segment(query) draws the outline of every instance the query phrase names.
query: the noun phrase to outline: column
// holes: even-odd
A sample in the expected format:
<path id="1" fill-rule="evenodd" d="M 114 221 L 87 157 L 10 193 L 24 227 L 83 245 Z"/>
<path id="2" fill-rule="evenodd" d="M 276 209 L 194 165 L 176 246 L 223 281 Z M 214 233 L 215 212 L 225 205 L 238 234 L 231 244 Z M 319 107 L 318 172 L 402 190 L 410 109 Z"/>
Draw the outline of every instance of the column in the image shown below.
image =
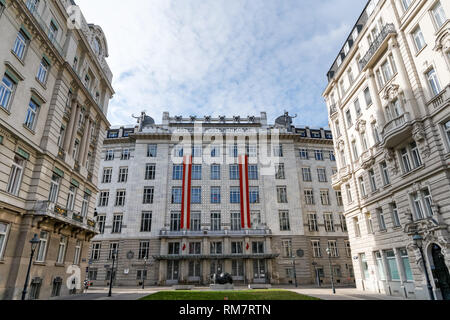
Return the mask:
<path id="1" fill-rule="evenodd" d="M 405 286 L 406 279 L 406 275 L 404 270 L 403 268 L 403 264 L 400 256 L 399 249 L 394 249 L 397 266 L 399 272 L 401 284 L 401 288 L 403 289 L 402 295 L 406 298 L 406 290 L 407 290 Z"/>
<path id="2" fill-rule="evenodd" d="M 84 157 L 84 154 L 86 147 L 88 135 L 87 126 L 88 128 L 88 116 L 86 116 L 85 119 L 85 123 L 83 135 L 81 144 L 80 148 L 80 152 L 79 152 L 77 161 L 78 161 L 80 166 L 84 165 L 83 164 L 82 162 Z"/>
<path id="3" fill-rule="evenodd" d="M 70 147 L 72 138 L 72 134 L 73 128 L 75 124 L 78 108 L 79 110 L 78 104 L 76 99 L 74 99 L 74 100 L 71 104 L 71 114 L 67 128 L 64 143 L 64 150 L 67 152 L 71 151 Z"/>
<path id="4" fill-rule="evenodd" d="M 385 280 L 387 288 L 385 289 L 387 290 L 386 294 L 392 295 L 392 293 L 389 280 L 390 275 L 389 273 L 389 269 L 390 271 L 386 257 L 383 251 L 381 251 L 382 261 L 385 273 Z"/>
<path id="5" fill-rule="evenodd" d="M 85 134 L 87 138 L 87 142 L 83 151 L 82 164 L 84 166 L 87 160 L 87 157 L 89 149 L 90 141 L 89 136 L 90 138 L 90 133 L 93 122 L 93 120 L 89 117 L 87 121 L 87 124 L 85 128 Z"/>
<path id="6" fill-rule="evenodd" d="M 368 81 L 371 95 L 372 95 L 373 103 L 376 109 L 376 115 L 375 113 L 377 123 L 380 130 L 382 130 L 386 122 L 381 100 L 378 91 L 373 70 L 372 69 L 368 69 L 365 76 Z"/>
<path id="7" fill-rule="evenodd" d="M 67 151 L 70 155 L 72 151 L 74 146 L 75 140 L 77 134 L 77 130 L 78 130 L 76 122 L 81 112 L 81 107 L 77 105 L 75 115 L 75 122 L 73 123 L 71 132 L 68 136 L 70 140 L 69 147 L 69 148 Z"/>

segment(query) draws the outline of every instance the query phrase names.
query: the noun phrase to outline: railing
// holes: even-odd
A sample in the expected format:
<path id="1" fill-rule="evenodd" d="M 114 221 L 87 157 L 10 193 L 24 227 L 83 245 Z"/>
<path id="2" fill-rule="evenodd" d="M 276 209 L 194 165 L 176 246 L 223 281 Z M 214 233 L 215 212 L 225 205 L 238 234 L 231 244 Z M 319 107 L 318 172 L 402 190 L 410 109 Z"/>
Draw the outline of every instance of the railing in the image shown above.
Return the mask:
<path id="1" fill-rule="evenodd" d="M 329 109 L 330 115 L 330 116 L 335 115 L 333 114 L 337 113 L 337 109 L 336 104 L 334 104 L 330 106 L 330 111 Z"/>
<path id="2" fill-rule="evenodd" d="M 81 214 L 75 213 L 72 214 L 72 219 L 78 222 L 82 223 L 84 222 L 84 218 Z"/>
<path id="3" fill-rule="evenodd" d="M 390 134 L 393 131 L 397 129 L 402 126 L 410 120 L 409 113 L 405 113 L 400 116 L 391 120 L 384 126 L 383 131 L 383 138 L 384 138 Z"/>
<path id="4" fill-rule="evenodd" d="M 450 85 L 449 85 L 437 95 L 430 100 L 427 104 L 430 107 L 432 104 L 434 109 L 437 109 L 444 105 L 450 98 Z"/>
<path id="5" fill-rule="evenodd" d="M 361 71 L 362 70 L 363 70 L 381 46 L 387 37 L 391 34 L 396 34 L 396 31 L 393 23 L 390 24 L 386 24 L 376 38 L 372 43 L 369 49 L 363 58 L 359 61 Z"/>
<path id="6" fill-rule="evenodd" d="M 66 154 L 63 148 L 59 147 L 58 154 L 58 158 L 64 161 L 65 160 L 65 156 Z"/>
<path id="7" fill-rule="evenodd" d="M 183 236 L 190 236 L 194 237 L 205 236 L 220 236 L 233 235 L 237 236 L 252 235 L 271 235 L 271 229 L 246 229 L 242 230 L 223 230 L 213 231 L 209 230 L 197 231 L 190 231 L 184 230 L 180 231 L 176 231 L 160 230 L 160 236 L 178 237 Z"/>

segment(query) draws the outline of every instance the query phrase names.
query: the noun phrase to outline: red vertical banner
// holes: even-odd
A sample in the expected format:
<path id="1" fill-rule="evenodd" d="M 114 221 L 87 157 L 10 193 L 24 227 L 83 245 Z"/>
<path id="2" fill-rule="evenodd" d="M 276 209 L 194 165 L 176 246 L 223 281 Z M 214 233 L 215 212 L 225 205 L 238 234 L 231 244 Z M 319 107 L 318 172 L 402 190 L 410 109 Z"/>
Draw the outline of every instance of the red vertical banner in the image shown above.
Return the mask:
<path id="1" fill-rule="evenodd" d="M 241 216 L 241 226 L 244 230 L 245 228 L 245 221 L 244 196 L 244 192 L 243 169 L 243 163 L 242 158 L 243 157 L 239 156 L 239 168 L 240 188 L 240 196 Z"/>
<path id="2" fill-rule="evenodd" d="M 187 199 L 187 228 L 189 231 L 190 227 L 190 223 L 191 207 L 191 192 L 192 170 L 192 156 L 193 155 L 189 156 L 188 172 L 188 176 Z"/>
<path id="3" fill-rule="evenodd" d="M 246 154 L 245 159 L 245 174 L 246 194 L 246 199 L 247 219 L 247 225 L 250 230 L 251 228 L 251 219 L 250 208 L 249 189 L 249 164 L 248 157 Z"/>
<path id="4" fill-rule="evenodd" d="M 185 180 L 186 174 L 186 156 L 183 157 L 183 162 L 182 187 L 182 201 L 181 210 L 180 225 L 180 229 L 184 229 L 184 222 L 185 204 L 185 184 L 186 178 Z"/>

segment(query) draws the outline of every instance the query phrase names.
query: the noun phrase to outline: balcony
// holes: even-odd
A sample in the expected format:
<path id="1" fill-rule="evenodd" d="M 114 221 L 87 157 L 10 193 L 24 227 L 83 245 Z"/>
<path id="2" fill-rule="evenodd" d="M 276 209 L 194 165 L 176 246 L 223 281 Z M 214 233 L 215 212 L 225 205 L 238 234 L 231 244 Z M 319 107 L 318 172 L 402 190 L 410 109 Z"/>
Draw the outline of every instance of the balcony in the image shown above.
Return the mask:
<path id="1" fill-rule="evenodd" d="M 402 115 L 387 122 L 382 131 L 382 146 L 390 148 L 400 143 L 406 138 L 410 137 L 412 132 L 412 123 L 411 118 L 409 113 L 404 113 Z"/>
<path id="2" fill-rule="evenodd" d="M 334 114 L 336 114 L 338 110 L 337 111 L 337 107 L 336 104 L 334 104 L 330 106 L 330 109 L 329 112 L 331 118 Z"/>
<path id="3" fill-rule="evenodd" d="M 158 261 L 165 260 L 218 260 L 231 259 L 273 259 L 277 258 L 280 254 L 272 253 L 263 253 L 261 254 L 202 254 L 198 255 L 178 254 L 156 255 L 152 258 Z"/>
<path id="4" fill-rule="evenodd" d="M 369 49 L 363 58 L 359 61 L 360 69 L 363 70 L 373 61 L 375 61 L 379 54 L 383 49 L 387 48 L 387 43 L 389 39 L 392 35 L 396 35 L 397 33 L 395 29 L 394 24 L 386 24 L 376 38 L 372 43 Z"/>
<path id="5" fill-rule="evenodd" d="M 65 158 L 66 154 L 63 148 L 59 147 L 58 154 L 57 156 L 60 160 L 65 161 Z"/>
<path id="6" fill-rule="evenodd" d="M 446 88 L 428 102 L 427 105 L 431 112 L 433 112 L 437 110 L 443 109 L 444 106 L 448 106 L 450 103 L 450 86 L 449 84 Z"/>
<path id="7" fill-rule="evenodd" d="M 213 237 L 236 236 L 240 236 L 238 237 L 247 236 L 268 236 L 272 234 L 271 229 L 246 229 L 244 230 L 220 230 L 214 231 L 210 230 L 196 231 L 188 231 L 186 230 L 176 231 L 160 230 L 160 237 Z"/>
<path id="8" fill-rule="evenodd" d="M 363 152 L 359 160 L 360 167 L 366 170 L 372 166 L 375 162 L 374 152 L 373 148 L 371 148 Z"/>
<path id="9" fill-rule="evenodd" d="M 332 187 L 337 190 L 339 189 L 342 183 L 344 183 L 349 180 L 352 174 L 351 170 L 350 165 L 348 165 L 338 170 L 338 172 L 334 175 L 332 177 Z"/>

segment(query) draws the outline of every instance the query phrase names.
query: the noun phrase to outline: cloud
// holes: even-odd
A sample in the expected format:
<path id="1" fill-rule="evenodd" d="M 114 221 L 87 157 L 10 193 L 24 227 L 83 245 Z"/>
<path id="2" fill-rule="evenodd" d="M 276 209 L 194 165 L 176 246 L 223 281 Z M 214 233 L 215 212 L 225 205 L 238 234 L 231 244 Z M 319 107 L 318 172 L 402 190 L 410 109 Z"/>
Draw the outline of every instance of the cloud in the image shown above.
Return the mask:
<path id="1" fill-rule="evenodd" d="M 110 103 L 108 117 L 113 125 L 132 123 L 131 114 L 136 114 L 144 110 L 159 121 L 163 112 L 168 111 L 173 115 L 238 115 L 245 116 L 267 110 L 270 122 L 285 110 L 299 114 L 296 123 L 313 127 L 327 127 L 327 111 L 322 98 L 322 93 L 326 85 L 326 74 L 365 4 L 365 0 L 355 5 L 355 1 L 339 0 L 257 0 L 154 0 L 150 1 L 134 0 L 123 1 L 115 0 L 77 0 L 88 22 L 101 25 L 107 36 L 110 56 L 108 62 L 114 74 L 113 86 L 116 94 Z"/>

